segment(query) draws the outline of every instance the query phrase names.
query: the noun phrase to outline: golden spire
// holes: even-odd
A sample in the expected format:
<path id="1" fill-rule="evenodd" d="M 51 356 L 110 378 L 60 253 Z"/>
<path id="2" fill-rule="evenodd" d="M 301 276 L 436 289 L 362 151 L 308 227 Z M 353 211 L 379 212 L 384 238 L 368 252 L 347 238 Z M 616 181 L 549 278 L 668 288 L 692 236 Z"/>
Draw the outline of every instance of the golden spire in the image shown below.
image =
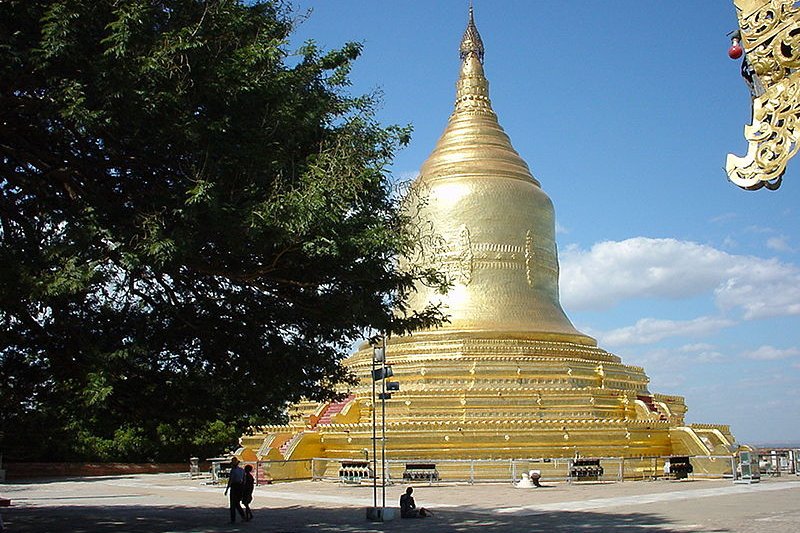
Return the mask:
<path id="1" fill-rule="evenodd" d="M 456 86 L 456 97 L 454 109 L 446 129 L 433 152 L 420 170 L 421 180 L 426 181 L 442 178 L 470 175 L 474 177 L 512 178 L 534 183 L 539 187 L 539 182 L 533 177 L 526 163 L 514 149 L 509 138 L 500 125 L 493 109 L 489 95 L 489 83 L 483 70 L 484 46 L 474 20 L 474 12 L 471 5 L 468 23 L 459 47 L 461 62 L 459 76 Z"/>
<path id="2" fill-rule="evenodd" d="M 489 83 L 485 76 L 483 68 L 484 54 L 484 45 L 474 21 L 474 14 L 472 5 L 470 5 L 469 14 L 469 20 L 460 45 L 461 70 L 457 84 L 456 112 L 463 111 L 479 112 L 494 115 L 489 97 Z"/>

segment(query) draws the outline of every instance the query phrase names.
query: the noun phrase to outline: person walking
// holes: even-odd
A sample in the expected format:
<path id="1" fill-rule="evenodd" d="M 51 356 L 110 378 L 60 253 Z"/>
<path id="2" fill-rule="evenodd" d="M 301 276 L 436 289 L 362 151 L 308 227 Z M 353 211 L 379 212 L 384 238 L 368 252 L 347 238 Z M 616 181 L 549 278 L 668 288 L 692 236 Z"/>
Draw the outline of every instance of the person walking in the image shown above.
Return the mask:
<path id="1" fill-rule="evenodd" d="M 236 518 L 237 511 L 244 521 L 246 517 L 241 506 L 241 502 L 243 494 L 245 473 L 243 469 L 239 466 L 239 460 L 235 456 L 231 461 L 232 468 L 231 468 L 225 492 L 226 496 L 230 491 L 230 523 L 235 523 Z"/>
<path id="2" fill-rule="evenodd" d="M 242 497 L 242 504 L 244 505 L 245 515 L 245 520 L 248 521 L 253 518 L 253 514 L 249 506 L 253 499 L 253 494 L 255 482 L 254 476 L 252 475 L 253 465 L 246 465 L 244 469 L 244 479 Z"/>

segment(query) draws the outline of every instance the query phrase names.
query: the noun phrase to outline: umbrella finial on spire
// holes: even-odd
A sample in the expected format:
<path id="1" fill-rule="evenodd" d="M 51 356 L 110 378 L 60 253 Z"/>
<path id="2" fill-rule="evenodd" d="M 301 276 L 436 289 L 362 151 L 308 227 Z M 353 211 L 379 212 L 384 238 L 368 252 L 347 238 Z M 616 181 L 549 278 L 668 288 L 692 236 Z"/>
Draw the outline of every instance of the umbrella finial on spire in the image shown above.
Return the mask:
<path id="1" fill-rule="evenodd" d="M 470 1 L 469 12 L 469 21 L 461 42 L 460 49 L 460 56 L 463 61 L 472 54 L 476 56 L 482 64 L 484 57 L 484 50 L 483 43 L 474 21 L 474 11 L 472 1 Z"/>

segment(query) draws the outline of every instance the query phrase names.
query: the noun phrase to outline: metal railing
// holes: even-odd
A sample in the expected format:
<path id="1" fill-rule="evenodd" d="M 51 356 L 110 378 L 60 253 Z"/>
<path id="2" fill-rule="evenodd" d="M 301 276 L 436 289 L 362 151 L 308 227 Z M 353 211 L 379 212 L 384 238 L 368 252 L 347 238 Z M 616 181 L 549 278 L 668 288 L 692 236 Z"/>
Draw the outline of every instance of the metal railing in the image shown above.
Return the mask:
<path id="1" fill-rule="evenodd" d="M 416 483 L 496 483 L 500 482 L 515 483 L 521 479 L 523 471 L 538 470 L 543 481 L 578 481 L 570 477 L 571 458 L 489 459 L 448 459 L 409 458 L 407 459 L 386 459 L 386 478 L 389 483 L 403 483 L 407 463 L 435 463 L 437 477 Z M 616 482 L 628 480 L 650 480 L 672 477 L 664 471 L 664 464 L 670 457 L 599 457 L 603 472 L 595 481 Z M 731 456 L 693 456 L 689 458 L 693 468 L 690 478 L 713 478 L 734 477 L 737 467 L 736 458 Z M 308 476 L 302 479 L 337 481 L 355 483 L 371 481 L 372 477 L 343 479 L 339 474 L 340 463 L 351 459 L 316 458 L 308 460 Z M 273 475 L 272 480 L 277 481 L 283 480 Z M 382 473 L 379 468 L 377 473 L 380 480 Z M 287 462 L 267 462 L 259 464 Z M 275 473 L 280 470 L 272 468 Z"/>

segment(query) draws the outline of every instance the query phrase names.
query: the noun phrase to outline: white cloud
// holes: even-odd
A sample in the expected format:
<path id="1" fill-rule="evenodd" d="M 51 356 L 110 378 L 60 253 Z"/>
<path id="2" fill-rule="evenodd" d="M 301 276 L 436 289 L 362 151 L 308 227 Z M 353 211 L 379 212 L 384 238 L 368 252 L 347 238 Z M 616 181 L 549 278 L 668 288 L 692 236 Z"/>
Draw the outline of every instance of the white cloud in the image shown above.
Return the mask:
<path id="1" fill-rule="evenodd" d="M 708 352 L 704 352 L 697 354 L 696 360 L 701 363 L 714 363 L 722 361 L 726 358 L 724 356 L 721 352 L 715 351 L 710 351 Z"/>
<path id="2" fill-rule="evenodd" d="M 750 225 L 743 229 L 748 233 L 759 234 L 774 233 L 774 229 L 769 227 L 754 225 Z"/>
<path id="3" fill-rule="evenodd" d="M 709 363 L 718 362 L 724 359 L 724 355 L 713 345 L 705 343 L 683 345 L 679 350 L 680 352 L 688 355 L 696 361 L 703 363 Z"/>
<path id="4" fill-rule="evenodd" d="M 647 297 L 674 298 L 686 297 L 709 290 L 719 283 L 718 264 L 732 262 L 727 260 L 728 254 L 707 246 L 670 239 L 653 239 L 638 237 L 618 242 L 608 241 L 596 244 L 588 251 L 569 246 L 562 255 L 561 288 L 566 307 L 573 309 L 601 309 L 611 307 L 626 299 Z"/>
<path id="5" fill-rule="evenodd" d="M 643 366 L 647 372 L 655 389 L 660 390 L 665 387 L 673 389 L 685 387 L 690 380 L 686 369 L 697 369 L 700 364 L 713 364 L 722 361 L 725 357 L 717 351 L 715 346 L 708 344 L 688 344 L 677 348 L 653 348 L 643 352 L 626 355 L 624 359 L 627 363 Z M 714 383 L 708 382 L 704 387 L 713 387 Z M 707 350 L 698 354 L 698 349 Z"/>
<path id="6" fill-rule="evenodd" d="M 638 237 L 620 241 L 608 241 L 595 244 L 589 251 L 575 246 L 568 246 L 561 255 L 561 282 L 562 300 L 568 309 L 583 310 L 612 308 L 625 300 L 647 298 L 682 299 L 705 294 L 713 295 L 718 306 L 724 310 L 739 310 L 745 319 L 751 319 L 800 314 L 800 268 L 777 260 L 731 254 L 707 245 L 673 239 L 657 239 Z"/>
<path id="7" fill-rule="evenodd" d="M 696 343 L 692 344 L 688 344 L 681 347 L 680 351 L 687 353 L 701 351 L 706 351 L 716 349 L 715 345 L 707 343 Z"/>
<path id="8" fill-rule="evenodd" d="M 783 359 L 800 355 L 800 349 L 796 348 L 790 348 L 782 349 L 776 348 L 770 345 L 763 345 L 755 350 L 747 352 L 742 354 L 745 358 L 757 360 L 776 360 Z"/>
<path id="9" fill-rule="evenodd" d="M 780 372 L 774 372 L 770 373 L 761 373 L 745 375 L 736 382 L 740 385 L 740 389 L 748 389 L 758 391 L 769 390 L 774 391 L 778 386 L 783 391 L 792 391 L 797 388 L 798 380 L 796 375 L 792 373 Z"/>
<path id="10" fill-rule="evenodd" d="M 788 236 L 782 235 L 780 236 L 772 237 L 767 240 L 766 246 L 771 249 L 780 252 L 792 252 L 793 248 L 789 245 L 789 241 Z"/>
<path id="11" fill-rule="evenodd" d="M 745 319 L 756 319 L 800 314 L 800 272 L 797 267 L 781 263 L 776 260 L 765 260 L 743 257 L 742 263 L 729 269 L 728 276 L 714 291 L 716 302 L 722 309 L 740 309 Z"/>
<path id="12" fill-rule="evenodd" d="M 598 334 L 598 340 L 602 345 L 615 346 L 642 345 L 654 343 L 670 337 L 698 337 L 713 334 L 721 329 L 735 325 L 735 321 L 717 317 L 699 317 L 692 320 L 664 320 L 649 318 L 640 319 L 635 325 L 616 329 Z"/>
<path id="13" fill-rule="evenodd" d="M 709 222 L 716 223 L 727 223 L 731 222 L 739 217 L 738 213 L 732 212 L 727 212 L 711 218 Z"/>
<path id="14" fill-rule="evenodd" d="M 738 247 L 738 242 L 730 236 L 726 236 L 723 241 L 722 243 L 722 247 L 728 249 L 734 249 Z"/>

